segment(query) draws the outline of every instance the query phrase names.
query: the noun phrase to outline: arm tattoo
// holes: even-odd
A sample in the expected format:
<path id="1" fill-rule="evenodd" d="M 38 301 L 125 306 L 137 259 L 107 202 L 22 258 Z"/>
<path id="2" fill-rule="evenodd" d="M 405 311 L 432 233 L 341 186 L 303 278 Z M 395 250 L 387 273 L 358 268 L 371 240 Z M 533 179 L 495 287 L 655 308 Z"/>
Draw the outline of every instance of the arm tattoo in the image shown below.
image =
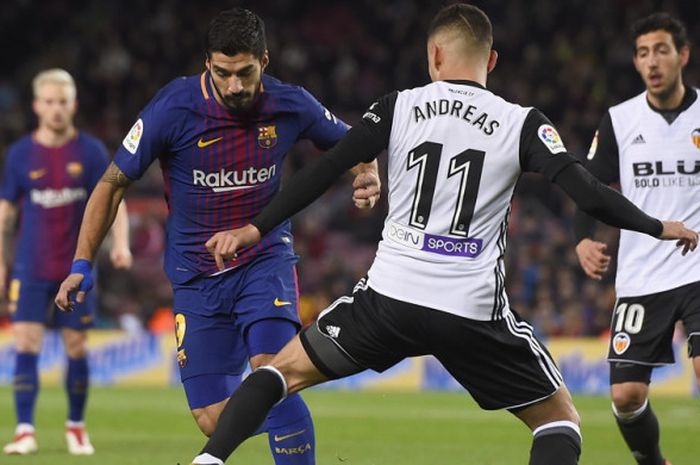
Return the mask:
<path id="1" fill-rule="evenodd" d="M 112 184 L 118 187 L 126 187 L 130 185 L 132 181 L 112 162 L 107 168 L 100 181 Z"/>

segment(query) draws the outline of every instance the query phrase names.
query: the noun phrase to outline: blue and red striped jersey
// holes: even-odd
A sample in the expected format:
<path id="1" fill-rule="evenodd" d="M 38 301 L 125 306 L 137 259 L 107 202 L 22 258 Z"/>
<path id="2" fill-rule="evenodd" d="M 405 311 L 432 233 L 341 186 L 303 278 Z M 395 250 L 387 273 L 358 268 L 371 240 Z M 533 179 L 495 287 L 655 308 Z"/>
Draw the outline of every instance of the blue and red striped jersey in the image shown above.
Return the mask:
<path id="1" fill-rule="evenodd" d="M 24 136 L 10 147 L 5 160 L 3 180 L 0 190 L 0 197 L 17 205 L 20 211 L 19 231 L 13 273 L 19 277 L 52 280 L 62 280 L 69 274 L 87 199 L 101 177 L 109 161 L 109 154 L 100 140 L 81 132 L 62 147 L 47 147 L 38 143 L 31 134 Z"/>
<path id="2" fill-rule="evenodd" d="M 333 115 L 303 88 L 285 83 L 267 75 L 262 77 L 262 90 L 252 108 L 244 113 L 230 112 L 215 100 L 208 70 L 201 75 L 178 78 L 164 87 L 143 110 L 114 157 L 114 162 L 130 179 L 139 179 L 156 158 L 160 162 L 166 186 L 165 195 L 169 210 L 165 259 L 165 271 L 173 283 L 183 283 L 198 275 L 217 273 L 216 264 L 203 244 L 217 232 L 244 226 L 264 207 L 279 189 L 284 156 L 299 139 L 309 139 L 320 149 L 329 149 L 347 132 L 347 125 Z M 293 254 L 290 226 L 288 220 L 265 236 L 259 244 L 241 252 L 236 260 L 227 262 L 228 267 L 241 266 L 264 253 Z"/>

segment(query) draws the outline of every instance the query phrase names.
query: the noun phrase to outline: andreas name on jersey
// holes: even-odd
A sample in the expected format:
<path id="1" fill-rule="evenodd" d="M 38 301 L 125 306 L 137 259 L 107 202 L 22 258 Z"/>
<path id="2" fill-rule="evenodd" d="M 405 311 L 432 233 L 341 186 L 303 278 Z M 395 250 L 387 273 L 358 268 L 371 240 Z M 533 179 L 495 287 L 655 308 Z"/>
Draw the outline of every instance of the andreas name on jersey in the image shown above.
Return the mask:
<path id="1" fill-rule="evenodd" d="M 466 104 L 461 100 L 438 99 L 425 102 L 421 106 L 417 105 L 413 107 L 414 118 L 416 123 L 427 120 L 435 116 L 451 116 L 462 120 L 482 130 L 485 135 L 492 135 L 501 124 L 495 119 L 489 119 L 488 113 L 481 111 L 475 106 L 470 104 Z"/>

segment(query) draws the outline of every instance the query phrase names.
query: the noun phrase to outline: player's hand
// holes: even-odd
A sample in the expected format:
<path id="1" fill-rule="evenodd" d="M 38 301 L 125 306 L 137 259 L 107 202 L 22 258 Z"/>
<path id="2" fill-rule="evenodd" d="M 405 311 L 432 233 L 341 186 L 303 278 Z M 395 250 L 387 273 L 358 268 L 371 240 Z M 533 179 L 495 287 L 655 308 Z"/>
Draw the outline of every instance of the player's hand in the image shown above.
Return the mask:
<path id="1" fill-rule="evenodd" d="M 93 286 L 92 265 L 90 261 L 83 259 L 78 259 L 73 262 L 69 276 L 61 283 L 59 290 L 54 300 L 55 303 L 60 310 L 69 312 L 73 310 L 75 304 L 84 303 L 86 294 Z"/>
<path id="2" fill-rule="evenodd" d="M 693 251 L 696 249 L 698 242 L 698 232 L 686 228 L 682 222 L 672 221 L 662 221 L 663 226 L 663 230 L 659 238 L 662 240 L 677 240 L 676 244 L 678 247 L 683 246 L 682 255 L 686 255 L 689 251 Z"/>
<path id="3" fill-rule="evenodd" d="M 381 182 L 377 173 L 373 171 L 365 171 L 358 174 L 353 181 L 353 186 L 354 190 L 353 195 L 353 201 L 356 207 L 363 209 L 366 208 L 373 208 L 379 199 L 381 190 Z"/>
<path id="4" fill-rule="evenodd" d="M 579 262 L 586 275 L 595 280 L 601 280 L 603 275 L 608 269 L 611 257 L 606 253 L 607 245 L 604 243 L 585 238 L 578 243 L 575 249 Z"/>
<path id="5" fill-rule="evenodd" d="M 256 227 L 249 224 L 242 228 L 219 232 L 214 235 L 205 243 L 205 247 L 214 258 L 218 269 L 222 272 L 225 268 L 224 260 L 231 260 L 237 258 L 236 250 L 258 243 L 261 238 L 260 233 Z"/>
<path id="6" fill-rule="evenodd" d="M 112 266 L 116 269 L 126 270 L 130 269 L 133 263 L 133 258 L 131 252 L 128 247 L 113 247 L 110 251 L 110 259 Z"/>
<path id="7" fill-rule="evenodd" d="M 84 302 L 86 293 L 88 291 L 81 291 L 80 288 L 85 276 L 79 273 L 73 273 L 68 276 L 61 284 L 58 292 L 55 298 L 55 303 L 60 310 L 68 312 L 73 310 L 75 303 L 80 303 Z"/>

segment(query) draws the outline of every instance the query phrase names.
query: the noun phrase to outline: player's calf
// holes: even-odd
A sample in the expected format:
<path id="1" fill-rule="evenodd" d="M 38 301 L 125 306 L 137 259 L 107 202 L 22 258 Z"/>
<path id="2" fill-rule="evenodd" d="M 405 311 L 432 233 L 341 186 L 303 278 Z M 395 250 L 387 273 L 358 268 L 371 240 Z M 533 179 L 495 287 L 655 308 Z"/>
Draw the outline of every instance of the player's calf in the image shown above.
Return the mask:
<path id="1" fill-rule="evenodd" d="M 533 439 L 529 465 L 576 465 L 581 452 L 581 436 L 579 427 L 576 423 L 569 421 L 555 421 L 543 425 L 533 431 Z"/>
<path id="2" fill-rule="evenodd" d="M 517 416 L 530 427 L 533 432 L 533 440 L 530 457 L 530 465 L 577 465 L 581 450 L 581 435 L 579 425 L 580 419 L 567 388 L 562 384 L 555 394 L 539 402 L 513 412 Z"/>

